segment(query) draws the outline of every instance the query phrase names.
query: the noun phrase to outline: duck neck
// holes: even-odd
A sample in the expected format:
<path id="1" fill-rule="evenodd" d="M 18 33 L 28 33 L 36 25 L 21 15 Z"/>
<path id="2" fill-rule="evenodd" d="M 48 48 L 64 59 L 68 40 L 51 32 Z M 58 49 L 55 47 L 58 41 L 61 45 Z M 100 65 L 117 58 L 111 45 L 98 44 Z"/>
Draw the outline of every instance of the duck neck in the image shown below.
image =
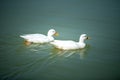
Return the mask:
<path id="1" fill-rule="evenodd" d="M 81 38 L 79 40 L 80 45 L 81 44 L 85 44 L 84 40 L 85 42 L 85 40 Z"/>
<path id="2" fill-rule="evenodd" d="M 53 41 L 54 40 L 53 36 L 48 34 L 47 36 L 50 41 Z"/>
<path id="3" fill-rule="evenodd" d="M 80 39 L 78 44 L 79 44 L 81 48 L 84 48 L 86 45 L 84 41 L 84 39 L 80 38 L 82 39 Z"/>

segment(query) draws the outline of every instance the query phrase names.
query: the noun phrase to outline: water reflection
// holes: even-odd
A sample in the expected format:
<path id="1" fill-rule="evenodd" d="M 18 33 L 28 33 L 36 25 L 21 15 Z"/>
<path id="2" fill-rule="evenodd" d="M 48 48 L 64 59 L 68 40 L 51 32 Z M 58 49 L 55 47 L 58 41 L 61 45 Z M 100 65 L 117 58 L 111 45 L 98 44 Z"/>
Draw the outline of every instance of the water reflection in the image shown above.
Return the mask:
<path id="1" fill-rule="evenodd" d="M 53 59 L 57 59 L 59 57 L 69 58 L 70 57 L 79 56 L 80 59 L 83 59 L 87 57 L 88 52 L 90 48 L 90 45 L 87 45 L 84 49 L 76 50 L 69 50 L 71 51 L 64 50 L 60 50 L 56 48 L 49 44 L 32 44 L 28 46 L 24 45 L 23 45 L 18 48 L 17 48 L 16 52 L 17 50 L 17 54 L 20 53 L 20 55 L 24 55 L 25 57 L 30 54 L 32 57 L 37 59 L 38 58 L 38 62 L 40 58 L 43 59 L 50 61 L 49 63 L 56 60 Z M 36 55 L 40 56 L 39 57 L 37 57 L 33 54 L 38 53 Z"/>
<path id="2" fill-rule="evenodd" d="M 54 65 L 55 62 L 55 65 L 57 61 L 62 60 L 64 61 L 67 58 L 78 56 L 79 56 L 80 59 L 85 59 L 87 56 L 89 48 L 90 50 L 90 45 L 87 45 L 86 48 L 79 50 L 67 51 L 63 51 L 55 48 L 49 44 L 34 44 L 27 46 L 23 45 L 19 47 L 19 51 L 17 50 L 17 53 L 13 55 L 14 56 L 16 57 L 12 59 L 10 58 L 12 57 L 7 57 L 11 60 L 7 62 L 11 64 L 13 65 L 11 65 L 9 70 L 3 73 L 2 74 L 3 77 L 1 78 L 4 80 L 9 78 L 10 79 L 16 79 L 20 77 L 20 75 L 22 75 L 24 73 L 28 74 L 30 72 L 35 73 L 40 72 L 46 70 L 49 66 Z M 18 52 L 20 53 L 19 55 Z M 33 54 L 36 53 L 38 54 Z"/>
<path id="3" fill-rule="evenodd" d="M 48 53 L 45 55 L 49 55 L 50 53 L 49 59 L 57 58 L 57 57 L 61 56 L 67 58 L 75 55 L 79 55 L 80 59 L 83 59 L 87 57 L 88 52 L 90 48 L 90 45 L 87 45 L 84 49 L 72 50 L 61 50 L 56 48 L 49 44 L 33 44 L 25 47 L 27 48 L 27 49 L 34 53 L 42 53 L 40 52 L 45 53 L 43 52 Z"/>
<path id="4" fill-rule="evenodd" d="M 52 49 L 50 54 L 53 56 L 57 56 L 55 55 L 59 56 L 63 56 L 67 58 L 67 57 L 71 57 L 72 55 L 76 55 L 76 54 L 80 56 L 80 59 L 83 59 L 87 56 L 88 52 L 89 48 L 90 50 L 90 45 L 87 45 L 84 49 L 74 50 L 62 50 L 55 48 Z"/>
<path id="5" fill-rule="evenodd" d="M 26 46 L 25 44 L 25 47 L 31 51 L 34 52 L 39 52 L 49 50 L 50 46 L 49 44 L 30 44 L 32 45 L 28 45 Z"/>
<path id="6" fill-rule="evenodd" d="M 27 65 L 27 67 L 33 65 L 37 65 L 42 67 L 43 66 L 49 65 L 53 64 L 59 60 L 63 60 L 67 58 L 71 58 L 72 56 L 72 58 L 77 57 L 79 56 L 79 60 L 80 58 L 81 60 L 86 58 L 89 50 L 90 49 L 90 45 L 87 45 L 84 49 L 78 50 L 70 50 L 72 51 L 62 50 L 56 49 L 56 48 L 49 44 L 31 44 L 33 45 L 25 46 L 24 45 L 24 49 L 21 49 L 23 50 L 18 52 L 22 53 L 24 54 L 18 54 L 21 55 L 25 55 L 20 57 L 23 58 L 24 58 L 23 60 L 25 59 L 26 62 L 23 63 L 25 64 L 21 63 L 19 65 L 23 66 Z M 26 58 L 27 59 L 29 60 L 26 61 Z"/>

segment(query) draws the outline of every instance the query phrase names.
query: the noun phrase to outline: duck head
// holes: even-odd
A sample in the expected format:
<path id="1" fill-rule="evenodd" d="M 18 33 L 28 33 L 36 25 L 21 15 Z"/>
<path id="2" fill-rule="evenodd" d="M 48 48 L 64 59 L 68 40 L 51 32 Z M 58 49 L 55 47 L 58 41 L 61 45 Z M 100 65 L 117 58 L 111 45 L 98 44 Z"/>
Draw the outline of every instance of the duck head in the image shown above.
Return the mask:
<path id="1" fill-rule="evenodd" d="M 51 29 L 49 30 L 47 35 L 50 36 L 54 36 L 52 35 L 57 36 L 59 35 L 58 32 L 57 32 L 53 29 Z"/>
<path id="2" fill-rule="evenodd" d="M 90 38 L 86 35 L 88 34 L 81 34 L 80 37 L 79 42 L 84 43 L 85 39 L 86 40 Z"/>
<path id="3" fill-rule="evenodd" d="M 55 31 L 55 29 L 51 29 L 49 30 L 47 35 L 50 40 L 53 41 L 54 40 L 53 36 L 58 36 L 59 35 L 58 32 Z"/>

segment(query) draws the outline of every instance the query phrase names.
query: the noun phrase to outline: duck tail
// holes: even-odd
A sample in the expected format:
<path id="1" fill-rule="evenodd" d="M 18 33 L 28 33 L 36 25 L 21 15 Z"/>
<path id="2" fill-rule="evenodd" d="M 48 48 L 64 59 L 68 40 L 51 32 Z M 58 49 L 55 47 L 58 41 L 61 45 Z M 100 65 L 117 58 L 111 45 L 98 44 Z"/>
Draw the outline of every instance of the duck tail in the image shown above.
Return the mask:
<path id="1" fill-rule="evenodd" d="M 20 36 L 21 38 L 25 38 L 25 36 L 21 35 Z"/>

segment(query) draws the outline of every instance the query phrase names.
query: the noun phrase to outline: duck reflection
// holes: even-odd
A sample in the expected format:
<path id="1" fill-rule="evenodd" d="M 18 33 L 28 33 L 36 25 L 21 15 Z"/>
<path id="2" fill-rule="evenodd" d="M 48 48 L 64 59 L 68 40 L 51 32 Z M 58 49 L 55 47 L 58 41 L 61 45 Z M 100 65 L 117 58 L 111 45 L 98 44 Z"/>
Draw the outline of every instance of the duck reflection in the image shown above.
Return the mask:
<path id="1" fill-rule="evenodd" d="M 25 45 L 26 48 L 33 52 L 37 52 L 40 53 L 38 52 L 49 50 L 50 46 L 49 44 L 32 44 L 28 46 Z"/>
<path id="2" fill-rule="evenodd" d="M 84 49 L 72 50 L 61 50 L 54 47 L 51 51 L 52 57 L 54 54 L 54 56 L 58 55 L 56 56 L 63 56 L 67 58 L 67 57 L 71 57 L 73 55 L 79 55 L 80 57 L 80 59 L 85 59 L 83 58 L 87 57 L 88 51 L 90 49 L 90 45 L 87 45 Z"/>

